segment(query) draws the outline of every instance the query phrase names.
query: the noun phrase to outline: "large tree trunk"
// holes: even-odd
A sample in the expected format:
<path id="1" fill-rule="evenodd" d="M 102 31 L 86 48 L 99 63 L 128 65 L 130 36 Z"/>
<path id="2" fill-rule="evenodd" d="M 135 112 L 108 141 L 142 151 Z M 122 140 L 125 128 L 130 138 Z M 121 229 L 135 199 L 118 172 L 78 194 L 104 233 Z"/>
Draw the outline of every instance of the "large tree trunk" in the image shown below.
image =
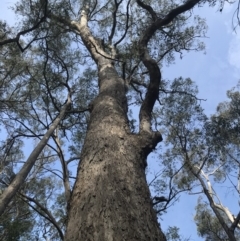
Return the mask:
<path id="1" fill-rule="evenodd" d="M 124 240 L 149 241 L 163 241 L 165 238 L 159 227 L 156 216 L 151 204 L 150 194 L 145 175 L 145 168 L 146 158 L 151 148 L 153 148 L 150 143 L 149 135 L 140 135 L 130 133 L 127 115 L 127 108 L 126 93 L 123 79 L 119 78 L 113 66 L 108 64 L 99 69 L 99 73 L 100 93 L 93 103 L 91 115 L 84 146 L 82 151 L 80 164 L 78 168 L 77 177 L 69 207 L 69 211 L 68 222 L 65 241 L 93 241 L 97 240 L 102 241 Z M 143 137 L 148 136 L 148 139 Z M 160 141 L 161 137 L 157 140 Z"/>
<path id="2" fill-rule="evenodd" d="M 150 128 L 150 114 L 156 98 L 154 92 L 158 93 L 159 85 L 150 84 L 146 95 L 146 99 L 143 103 L 140 113 L 140 129 L 139 134 L 134 134 L 130 132 L 127 114 L 127 109 L 126 88 L 124 80 L 118 76 L 116 69 L 115 71 L 113 60 L 114 56 L 106 53 L 101 45 L 92 35 L 87 25 L 87 16 L 86 11 L 81 11 L 81 19 L 79 23 L 73 21 L 69 24 L 74 27 L 79 33 L 85 46 L 91 54 L 93 59 L 98 67 L 99 93 L 95 100 L 91 103 L 91 114 L 84 145 L 82 150 L 80 162 L 77 173 L 77 177 L 69 205 L 67 229 L 65 237 L 65 241 L 98 241 L 129 240 L 144 241 L 149 240 L 160 241 L 164 241 L 165 238 L 159 227 L 156 216 L 152 206 L 149 189 L 147 185 L 145 174 L 146 160 L 147 156 L 162 138 L 159 132 L 152 132 Z M 150 98 L 151 92 L 154 97 L 154 101 Z M 160 82 L 159 75 L 156 83 Z"/>

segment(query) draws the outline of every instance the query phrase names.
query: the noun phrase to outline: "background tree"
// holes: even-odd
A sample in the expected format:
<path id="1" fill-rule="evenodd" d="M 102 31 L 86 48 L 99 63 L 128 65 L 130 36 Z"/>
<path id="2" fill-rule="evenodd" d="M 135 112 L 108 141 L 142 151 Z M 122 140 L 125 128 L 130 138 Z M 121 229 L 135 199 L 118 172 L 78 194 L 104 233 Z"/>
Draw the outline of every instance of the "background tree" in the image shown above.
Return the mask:
<path id="1" fill-rule="evenodd" d="M 158 202 L 159 196 L 154 197 L 157 212 L 161 212 L 165 210 L 179 198 L 179 193 L 186 191 L 191 194 L 204 194 L 207 201 L 200 199 L 196 209 L 196 215 L 195 219 L 198 227 L 199 234 L 207 240 L 238 240 L 239 236 L 239 213 L 235 214 L 230 211 L 231 207 L 224 206 L 213 184 L 227 185 L 229 192 L 236 192 L 236 199 L 233 203 L 237 204 L 238 188 L 238 155 L 239 151 L 238 138 L 239 119 L 238 114 L 239 92 L 235 89 L 227 92 L 231 101 L 222 103 L 219 105 L 217 114 L 212 116 L 210 120 L 205 116 L 197 98 L 197 88 L 191 80 L 179 78 L 173 81 L 171 87 L 175 90 L 167 94 L 163 101 L 163 106 L 158 110 L 159 114 L 157 116 L 160 124 L 167 137 L 165 141 L 168 147 L 165 152 L 161 155 L 162 163 L 165 168 L 161 174 L 156 177 L 154 185 L 157 195 L 164 194 L 164 200 Z"/>
<path id="2" fill-rule="evenodd" d="M 217 241 L 222 240 L 222 241 L 226 240 L 230 240 L 221 225 L 218 219 L 211 209 L 210 210 L 209 205 L 207 202 L 203 202 L 201 197 L 196 208 L 196 212 L 195 221 L 197 225 L 197 231 L 198 229 L 199 236 L 204 237 L 206 241 L 210 240 Z M 224 212 L 220 210 L 221 215 L 224 219 L 224 220 L 228 225 L 229 227 L 232 224 Z M 235 235 L 237 241 L 239 238 L 239 229 L 235 230 Z"/>

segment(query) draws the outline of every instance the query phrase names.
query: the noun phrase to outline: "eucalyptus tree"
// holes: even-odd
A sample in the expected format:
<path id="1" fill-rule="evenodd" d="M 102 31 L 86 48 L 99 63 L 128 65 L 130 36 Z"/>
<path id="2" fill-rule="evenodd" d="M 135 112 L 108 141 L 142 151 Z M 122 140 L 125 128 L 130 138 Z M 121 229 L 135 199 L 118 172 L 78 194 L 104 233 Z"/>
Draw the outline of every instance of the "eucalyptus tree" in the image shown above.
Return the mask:
<path id="1" fill-rule="evenodd" d="M 94 80 L 94 71 L 83 72 L 81 77 L 76 75 L 71 84 L 74 89 L 71 93 L 71 97 L 65 103 L 60 101 L 62 96 L 70 95 L 67 82 L 69 77 L 63 82 L 59 73 L 63 72 L 64 64 L 70 64 L 66 61 L 73 61 L 65 58 L 63 63 L 60 56 L 53 55 L 47 56 L 53 61 L 46 67 L 46 60 L 42 57 L 41 53 L 45 53 L 46 49 L 42 48 L 40 50 L 33 46 L 29 55 L 25 51 L 22 55 L 18 46 L 12 43 L 3 47 L 1 53 L 1 90 L 3 94 L 1 96 L 1 127 L 6 133 L 6 140 L 2 141 L 1 152 L 1 185 L 2 183 L 0 209 L 6 213 L 6 205 L 18 191 L 17 195 L 34 210 L 38 215 L 38 222 L 35 222 L 35 228 L 31 230 L 32 240 L 37 233 L 40 239 L 41 234 L 47 235 L 53 240 L 63 239 L 63 233 L 65 228 L 66 204 L 70 196 L 71 188 L 71 175 L 67 166 L 79 159 L 80 154 L 81 139 L 85 136 L 80 134 L 85 132 L 88 115 L 83 113 L 82 109 L 88 109 L 88 99 L 95 95 Z M 33 151 L 25 163 L 21 150 L 25 141 L 30 145 L 32 139 L 36 143 Z M 67 156 L 63 150 L 64 140 L 68 140 L 69 133 L 67 133 L 70 128 L 72 141 L 69 146 L 69 151 Z M 8 35 L 12 35 L 8 27 L 4 24 L 6 32 L 3 36 L 3 40 Z M 60 160 L 61 168 L 56 168 L 52 165 Z M 56 185 L 60 179 L 64 183 L 63 187 Z M 55 201 L 55 206 L 51 205 L 55 197 L 62 202 Z M 33 52 L 39 57 L 32 59 Z M 71 103 L 71 99 L 77 102 L 74 106 Z M 54 65 L 54 71 L 51 71 L 51 64 Z M 65 196 L 65 201 L 60 200 L 62 196 Z M 19 167 L 24 163 L 22 169 L 18 171 Z M 48 142 L 48 138 L 52 138 L 52 142 Z M 53 78 L 55 82 L 48 81 Z M 88 80 L 90 75 L 93 80 Z M 67 72 L 70 74 L 70 67 Z M 59 48 L 60 40 L 57 44 Z M 77 106 L 81 106 L 76 111 Z M 10 210 L 14 208 L 12 204 Z M 77 140 L 77 144 L 73 143 Z"/>
<path id="2" fill-rule="evenodd" d="M 196 207 L 196 214 L 194 218 L 195 221 L 197 226 L 197 229 L 199 236 L 203 237 L 206 241 L 221 241 L 230 240 L 228 236 L 222 227 L 222 226 L 218 219 L 214 213 L 210 208 L 208 203 L 203 201 L 203 198 L 200 197 L 198 203 Z M 232 223 L 227 216 L 225 212 L 223 212 L 220 208 L 220 213 L 224 220 L 227 225 L 231 227 Z M 240 236 L 240 234 L 239 229 L 236 229 L 234 233 L 236 240 L 239 240 Z"/>
<path id="3" fill-rule="evenodd" d="M 210 205 L 211 209 L 210 211 L 202 202 L 198 202 L 196 220 L 198 223 L 198 229 L 200 234 L 206 237 L 206 241 L 212 238 L 211 240 L 218 240 L 217 237 L 221 240 L 239 240 L 240 236 L 240 227 L 239 223 L 240 219 L 239 202 L 239 136 L 239 125 L 240 118 L 239 105 L 240 101 L 239 84 L 231 90 L 227 91 L 227 96 L 230 100 L 219 104 L 216 112 L 205 125 L 207 145 L 211 147 L 212 158 L 208 162 L 208 172 L 201 170 L 202 178 L 206 182 L 206 186 L 203 188 Z M 221 199 L 219 189 L 215 188 L 217 183 L 226 185 L 227 189 L 227 193 L 231 193 L 232 197 L 232 201 L 231 206 L 224 204 Z M 211 216 L 210 221 L 209 229 L 203 228 L 205 220 L 201 225 L 200 216 L 202 215 Z M 221 231 L 225 230 L 225 234 Z"/>
<path id="4" fill-rule="evenodd" d="M 39 237 L 46 232 L 52 240 L 58 240 L 63 237 L 65 221 L 65 208 L 67 200 L 70 196 L 71 182 L 67 166 L 77 159 L 79 159 L 79 150 L 76 148 L 81 145 L 81 139 L 78 134 L 84 131 L 87 117 L 81 116 L 81 109 L 76 113 L 72 113 L 70 118 L 66 118 L 66 112 L 71 105 L 69 97 L 67 103 L 56 100 L 55 95 L 61 96 L 68 95 L 67 85 L 67 81 L 61 82 L 60 73 L 63 69 L 56 69 L 63 64 L 60 57 L 53 54 L 48 56 L 55 64 L 55 70 L 51 72 L 51 66 L 46 66 L 46 62 L 41 53 L 47 50 L 41 47 L 41 52 L 34 46 L 32 46 L 31 53 L 27 52 L 21 53 L 19 47 L 14 43 L 9 44 L 2 46 L 0 59 L 1 67 L 0 75 L 1 103 L 0 109 L 1 113 L 0 121 L 3 132 L 1 149 L 0 171 L 1 179 L 1 212 L 4 211 L 4 215 L 12 220 L 12 216 L 6 215 L 7 212 L 14 212 L 16 202 L 11 201 L 17 192 L 17 200 L 20 199 L 28 205 L 39 214 L 34 228 L 30 228 L 32 240 L 37 232 Z M 84 73 L 81 78 L 76 77 L 71 83 L 75 82 L 80 86 L 75 88 L 76 94 L 70 97 L 79 100 L 78 104 L 82 106 L 86 105 L 88 96 L 94 95 L 94 88 L 88 91 L 88 85 L 93 83 L 93 81 L 86 82 Z M 71 144 L 68 156 L 64 156 L 62 148 L 64 141 L 67 137 L 68 126 L 71 126 L 72 139 L 78 139 L 78 145 Z M 32 139 L 36 144 L 32 153 L 19 172 L 19 167 L 23 164 L 25 159 L 21 150 L 25 141 L 30 145 Z M 13 34 L 12 29 L 5 23 L 1 23 L 1 40 L 3 41 Z M 59 202 L 55 200 L 55 209 L 48 198 L 54 199 L 55 196 L 60 200 L 64 189 L 65 202 L 61 201 L 61 212 L 59 209 Z M 55 168 L 51 165 L 60 159 L 62 168 Z M 60 178 L 64 185 L 62 190 L 57 184 Z M 15 225 L 16 232 L 24 234 L 21 230 L 18 232 L 17 228 L 21 229 L 21 225 Z M 81 97 L 77 94 L 81 90 L 85 92 Z M 9 208 L 6 208 L 6 202 L 10 201 Z M 50 82 L 49 78 L 54 78 L 55 82 Z M 50 136 L 53 142 L 48 143 Z M 65 63 L 70 60 L 65 57 Z M 48 228 L 42 231 L 42 227 Z M 25 43 L 22 39 L 20 43 Z M 12 239 L 17 239 L 14 235 Z M 6 140 L 3 139 L 6 134 Z M 6 218 L 3 221 L 7 223 Z M 34 53 L 36 55 L 33 60 Z M 74 114 L 76 118 L 72 118 Z M 41 140 L 39 144 L 37 140 Z M 46 74 L 46 67 L 48 70 Z"/>
<path id="5" fill-rule="evenodd" d="M 214 148 L 214 152 L 217 157 L 214 161 L 215 169 L 212 173 L 214 177 L 214 181 L 220 183 L 227 181 L 227 191 L 233 195 L 232 206 L 239 206 L 240 181 L 239 176 L 240 171 L 239 166 L 240 136 L 239 128 L 240 124 L 240 115 L 239 106 L 240 100 L 239 83 L 237 86 L 227 92 L 228 101 L 223 102 L 218 105 L 216 113 L 212 116 L 210 120 L 206 125 L 208 140 L 208 145 L 210 145 Z M 212 208 L 215 213 L 214 209 L 218 210 L 226 220 L 225 223 L 228 224 L 230 231 L 234 233 L 237 241 L 239 239 L 240 231 L 240 227 L 239 223 L 240 219 L 240 210 L 234 212 L 232 207 L 222 204 L 219 193 L 212 188 L 214 195 Z M 217 214 L 218 222 L 222 223 Z"/>
<path id="6" fill-rule="evenodd" d="M 217 114 L 208 119 L 205 115 L 200 105 L 200 100 L 196 98 L 197 94 L 197 88 L 191 80 L 179 78 L 174 80 L 171 86 L 171 90 L 163 100 L 163 105 L 158 111 L 159 119 L 159 123 L 162 127 L 166 135 L 166 143 L 168 147 L 161 155 L 162 163 L 165 167 L 160 178 L 156 181 L 155 186 L 157 193 L 166 194 L 160 201 L 155 197 L 155 205 L 157 212 L 163 211 L 176 200 L 181 192 L 186 191 L 191 194 L 202 194 L 196 209 L 195 221 L 197 225 L 199 234 L 207 240 L 228 240 L 235 241 L 239 239 L 239 228 L 240 212 L 234 213 L 231 206 L 227 207 L 221 200 L 219 190 L 217 184 L 228 186 L 228 191 L 235 194 L 236 199 L 232 201 L 232 205 L 238 206 L 237 202 L 237 198 L 239 194 L 239 162 L 238 158 L 239 154 L 239 91 L 235 89 L 228 91 L 228 96 L 232 101 L 219 104 Z"/>
<path id="7" fill-rule="evenodd" d="M 216 1 L 197 0 L 162 2 L 136 0 L 94 1 L 81 1 L 22 0 L 16 4 L 15 11 L 21 18 L 16 34 L 10 33 L 7 38 L 1 39 L 0 46 L 4 47 L 9 44 L 16 46 L 22 51 L 22 58 L 26 60 L 24 79 L 27 83 L 20 93 L 26 92 L 31 110 L 27 109 L 21 113 L 24 117 L 19 126 L 31 132 L 34 137 L 39 138 L 44 128 L 56 144 L 63 170 L 68 173 L 56 133 L 66 136 L 73 131 L 73 141 L 81 143 L 77 146 L 71 145 L 69 150 L 73 153 L 81 153 L 74 186 L 71 193 L 67 192 L 68 210 L 67 228 L 64 240 L 165 240 L 156 218 L 145 177 L 146 159 L 162 139 L 161 132 L 152 129 L 154 106 L 157 101 L 161 104 L 161 95 L 166 90 L 161 75 L 161 66 L 166 62 L 171 64 L 177 52 L 181 55 L 183 51 L 200 50 L 204 47 L 197 37 L 205 36 L 206 26 L 204 20 L 197 16 L 193 16 L 191 9 L 208 1 L 210 5 L 215 5 Z M 128 114 L 132 104 L 139 106 L 138 127 L 134 130 Z M 30 170 L 30 166 L 16 185 L 16 177 L 8 187 L 18 189 Z M 81 83 L 85 83 L 89 94 L 85 95 Z M 2 195 L 4 207 L 14 195 L 7 199 Z M 19 114 L 16 109 L 13 120 L 17 121 Z M 32 160 L 31 165 L 35 164 L 38 154 Z M 79 78 L 84 71 L 86 78 Z M 65 190 L 70 186 L 65 182 Z M 46 135 L 43 140 L 46 147 Z M 221 8 L 225 1 L 220 1 Z M 65 181 L 69 178 L 65 174 Z M 81 124 L 84 119 L 84 128 Z"/>

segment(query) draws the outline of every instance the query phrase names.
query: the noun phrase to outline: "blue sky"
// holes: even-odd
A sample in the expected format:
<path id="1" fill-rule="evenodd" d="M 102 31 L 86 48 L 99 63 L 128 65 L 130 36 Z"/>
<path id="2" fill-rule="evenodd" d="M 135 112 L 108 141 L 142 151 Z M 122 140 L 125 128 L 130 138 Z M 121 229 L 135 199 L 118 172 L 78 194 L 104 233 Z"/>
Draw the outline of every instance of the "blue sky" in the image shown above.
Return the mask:
<path id="1" fill-rule="evenodd" d="M 240 78 L 240 34 L 235 33 L 232 28 L 232 18 L 236 5 L 228 5 L 221 14 L 216 8 L 203 7 L 194 9 L 194 13 L 198 14 L 202 17 L 206 18 L 208 27 L 207 38 L 202 40 L 206 43 L 206 55 L 202 52 L 196 52 L 186 53 L 183 59 L 178 59 L 175 64 L 163 69 L 163 77 L 167 76 L 170 79 L 180 76 L 189 77 L 196 82 L 199 88 L 199 97 L 203 99 L 207 99 L 207 101 L 202 103 L 207 114 L 214 114 L 217 104 L 222 101 L 226 100 L 226 91 L 235 86 Z"/>
<path id="2" fill-rule="evenodd" d="M 217 8 L 202 7 L 194 9 L 194 13 L 206 18 L 208 26 L 207 38 L 202 40 L 206 43 L 206 53 L 200 52 L 185 53 L 183 59 L 177 58 L 174 65 L 171 65 L 163 68 L 163 78 L 172 79 L 181 76 L 185 78 L 189 77 L 196 82 L 199 88 L 199 98 L 207 99 L 202 105 L 209 116 L 214 113 L 219 102 L 226 101 L 226 91 L 235 86 L 240 79 L 240 32 L 238 28 L 237 33 L 232 30 L 232 18 L 236 5 L 226 5 L 222 13 L 217 12 Z M 179 202 L 169 209 L 168 214 L 164 217 L 161 225 L 164 230 L 169 226 L 176 226 L 180 227 L 180 231 L 186 238 L 191 237 L 190 241 L 202 241 L 203 239 L 199 238 L 196 233 L 196 229 L 194 221 L 194 208 L 196 204 L 197 196 L 182 195 L 180 202 Z M 14 4 L 15 0 L 0 0 L 0 13 L 1 19 L 6 19 L 10 24 L 14 24 L 14 15 L 7 8 Z M 230 198 L 226 197 L 225 193 L 222 193 L 223 201 L 225 205 L 231 207 Z M 156 160 L 151 160 L 150 166 L 157 169 L 157 165 Z M 234 208 L 237 212 L 237 207 Z"/>

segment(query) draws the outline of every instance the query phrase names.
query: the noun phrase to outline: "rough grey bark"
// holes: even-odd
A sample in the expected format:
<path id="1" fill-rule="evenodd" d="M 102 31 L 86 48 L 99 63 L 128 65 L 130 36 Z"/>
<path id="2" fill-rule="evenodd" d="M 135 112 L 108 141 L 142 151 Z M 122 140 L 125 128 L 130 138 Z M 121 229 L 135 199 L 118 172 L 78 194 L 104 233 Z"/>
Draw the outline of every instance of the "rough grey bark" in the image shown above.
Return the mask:
<path id="1" fill-rule="evenodd" d="M 0 215 L 2 215 L 6 207 L 12 199 L 16 194 L 19 189 L 24 182 L 36 161 L 39 155 L 46 145 L 49 139 L 54 132 L 57 127 L 59 123 L 64 117 L 66 114 L 66 112 L 71 105 L 71 101 L 70 94 L 69 95 L 66 103 L 63 107 L 61 111 L 50 127 L 49 129 L 35 148 L 30 155 L 19 172 L 17 174 L 13 180 L 0 196 Z"/>
<path id="2" fill-rule="evenodd" d="M 154 148 L 157 143 L 162 139 L 160 134 L 156 137 L 152 138 L 148 135 L 143 136 L 130 133 L 127 117 L 127 110 L 124 81 L 123 79 L 119 78 L 113 66 L 102 66 L 99 72 L 100 92 L 98 96 L 93 103 L 90 121 L 85 142 L 81 156 L 81 162 L 78 169 L 77 177 L 69 207 L 68 223 L 65 241 L 90 240 L 100 240 L 104 241 L 119 240 L 157 240 L 161 241 L 165 240 L 164 236 L 161 231 L 150 199 L 150 195 L 145 176 L 145 166 L 146 158 L 150 148 Z"/>

